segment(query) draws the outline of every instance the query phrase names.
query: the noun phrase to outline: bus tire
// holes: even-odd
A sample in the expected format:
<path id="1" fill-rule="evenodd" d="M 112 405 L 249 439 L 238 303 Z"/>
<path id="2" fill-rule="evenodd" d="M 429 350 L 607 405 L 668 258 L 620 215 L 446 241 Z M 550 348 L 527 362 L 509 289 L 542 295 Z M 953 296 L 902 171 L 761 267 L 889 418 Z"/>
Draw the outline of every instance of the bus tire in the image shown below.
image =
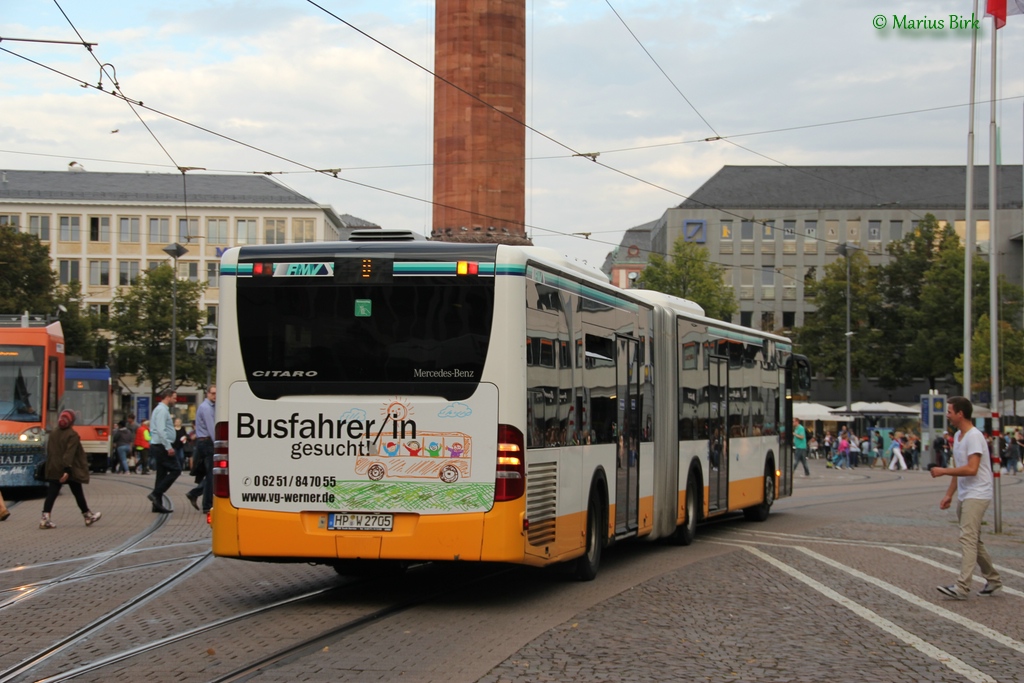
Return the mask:
<path id="1" fill-rule="evenodd" d="M 455 483 L 459 478 L 459 471 L 454 465 L 445 465 L 441 470 L 439 476 L 440 480 L 445 483 Z"/>
<path id="2" fill-rule="evenodd" d="M 699 519 L 701 504 L 699 489 L 697 482 L 699 475 L 696 470 L 691 472 L 688 478 L 685 505 L 686 518 L 683 524 L 678 526 L 671 537 L 672 542 L 681 546 L 690 546 L 695 539 L 697 523 Z"/>
<path id="3" fill-rule="evenodd" d="M 604 542 L 604 515 L 602 510 L 601 499 L 596 486 L 593 486 L 589 498 L 586 525 L 586 549 L 584 554 L 575 560 L 573 575 L 578 581 L 590 581 L 596 577 L 600 563 Z"/>
<path id="4" fill-rule="evenodd" d="M 368 468 L 367 476 L 374 481 L 380 481 L 385 476 L 386 472 L 385 468 L 378 463 L 375 463 Z"/>
<path id="5" fill-rule="evenodd" d="M 775 476 L 774 469 L 771 463 L 767 463 L 764 475 L 764 499 L 760 504 L 747 508 L 743 509 L 744 517 L 750 521 L 763 522 L 767 520 L 772 505 L 775 499 Z"/>

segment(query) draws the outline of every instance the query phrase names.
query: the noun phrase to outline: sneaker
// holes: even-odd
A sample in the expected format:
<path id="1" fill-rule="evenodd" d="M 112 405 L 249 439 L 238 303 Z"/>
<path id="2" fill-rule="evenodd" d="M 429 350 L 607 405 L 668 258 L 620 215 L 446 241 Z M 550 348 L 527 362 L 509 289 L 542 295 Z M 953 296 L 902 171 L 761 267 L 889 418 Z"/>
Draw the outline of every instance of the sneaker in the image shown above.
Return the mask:
<path id="1" fill-rule="evenodd" d="M 197 500 L 198 498 L 198 494 L 194 494 L 190 491 L 186 496 L 193 508 L 199 511 L 200 509 Z"/>
<path id="2" fill-rule="evenodd" d="M 944 595 L 951 598 L 959 600 L 966 600 L 968 596 L 966 593 L 961 593 L 955 585 L 950 585 L 948 586 L 938 586 L 937 590 Z"/>
<path id="3" fill-rule="evenodd" d="M 83 514 L 86 527 L 90 526 L 101 518 L 102 512 L 93 512 L 91 511 Z"/>
<path id="4" fill-rule="evenodd" d="M 986 582 L 985 586 L 979 591 L 980 595 L 991 596 L 1001 591 L 1003 587 L 1002 584 L 997 585 L 993 586 L 990 582 Z"/>
<path id="5" fill-rule="evenodd" d="M 51 521 L 49 514 L 44 513 L 41 519 L 39 527 L 41 529 L 51 529 L 56 528 L 56 524 Z"/>

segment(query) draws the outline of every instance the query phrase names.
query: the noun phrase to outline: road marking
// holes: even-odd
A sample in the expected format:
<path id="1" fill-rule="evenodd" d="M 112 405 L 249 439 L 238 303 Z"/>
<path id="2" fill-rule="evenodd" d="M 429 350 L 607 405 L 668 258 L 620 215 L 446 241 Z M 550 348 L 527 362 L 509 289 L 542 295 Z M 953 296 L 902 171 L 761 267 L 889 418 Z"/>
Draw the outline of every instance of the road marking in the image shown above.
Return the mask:
<path id="1" fill-rule="evenodd" d="M 793 548 L 819 561 L 878 587 L 938 616 L 945 618 L 1018 652 L 1024 654 L 1024 644 L 992 629 L 985 625 L 938 606 L 915 595 L 881 580 L 808 549 L 800 547 Z"/>
<path id="2" fill-rule="evenodd" d="M 915 560 L 928 565 L 959 575 L 959 568 L 953 568 L 928 558 L 895 547 L 881 546 L 886 550 Z M 1004 586 L 1002 590 L 1003 593 L 1013 595 L 1020 597 L 1024 597 L 1024 592 L 1020 591 Z M 1002 574 L 1004 573 L 1019 576 L 1022 574 L 1013 570 L 997 567 L 997 570 Z M 985 582 L 985 578 L 978 576 L 973 576 L 974 582 Z"/>
<path id="3" fill-rule="evenodd" d="M 949 653 L 928 643 L 921 638 L 837 592 L 802 572 L 756 548 L 743 545 L 744 549 L 807 585 L 881 629 L 900 639 L 923 654 L 934 659 L 974 683 L 998 683 L 995 679 L 981 671 L 972 667 Z"/>

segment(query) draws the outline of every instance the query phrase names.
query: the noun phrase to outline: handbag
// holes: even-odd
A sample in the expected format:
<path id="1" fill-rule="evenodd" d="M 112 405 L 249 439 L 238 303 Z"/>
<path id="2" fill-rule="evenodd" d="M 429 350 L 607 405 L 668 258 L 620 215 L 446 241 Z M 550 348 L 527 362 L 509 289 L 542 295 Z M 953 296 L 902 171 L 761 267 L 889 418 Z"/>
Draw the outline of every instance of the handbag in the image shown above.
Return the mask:
<path id="1" fill-rule="evenodd" d="M 33 478 L 37 481 L 43 482 L 46 481 L 45 476 L 45 461 L 37 463 L 33 471 Z"/>

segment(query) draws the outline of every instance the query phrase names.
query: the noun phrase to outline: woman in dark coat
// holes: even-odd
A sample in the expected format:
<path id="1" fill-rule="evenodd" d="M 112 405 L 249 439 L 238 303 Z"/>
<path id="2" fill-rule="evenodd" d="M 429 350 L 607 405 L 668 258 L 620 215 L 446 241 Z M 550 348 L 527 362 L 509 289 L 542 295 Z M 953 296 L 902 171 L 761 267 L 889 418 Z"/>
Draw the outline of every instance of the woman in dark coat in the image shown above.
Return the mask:
<path id="1" fill-rule="evenodd" d="M 47 445 L 47 458 L 44 471 L 48 486 L 48 491 L 40 524 L 40 529 L 51 529 L 57 526 L 49 519 L 54 503 L 64 483 L 68 484 L 83 515 L 86 526 L 90 526 L 101 517 L 101 513 L 90 511 L 84 495 L 82 485 L 89 482 L 89 464 L 79 436 L 72 427 L 75 420 L 75 414 L 69 410 L 65 410 L 59 415 L 58 428 L 51 433 Z"/>

